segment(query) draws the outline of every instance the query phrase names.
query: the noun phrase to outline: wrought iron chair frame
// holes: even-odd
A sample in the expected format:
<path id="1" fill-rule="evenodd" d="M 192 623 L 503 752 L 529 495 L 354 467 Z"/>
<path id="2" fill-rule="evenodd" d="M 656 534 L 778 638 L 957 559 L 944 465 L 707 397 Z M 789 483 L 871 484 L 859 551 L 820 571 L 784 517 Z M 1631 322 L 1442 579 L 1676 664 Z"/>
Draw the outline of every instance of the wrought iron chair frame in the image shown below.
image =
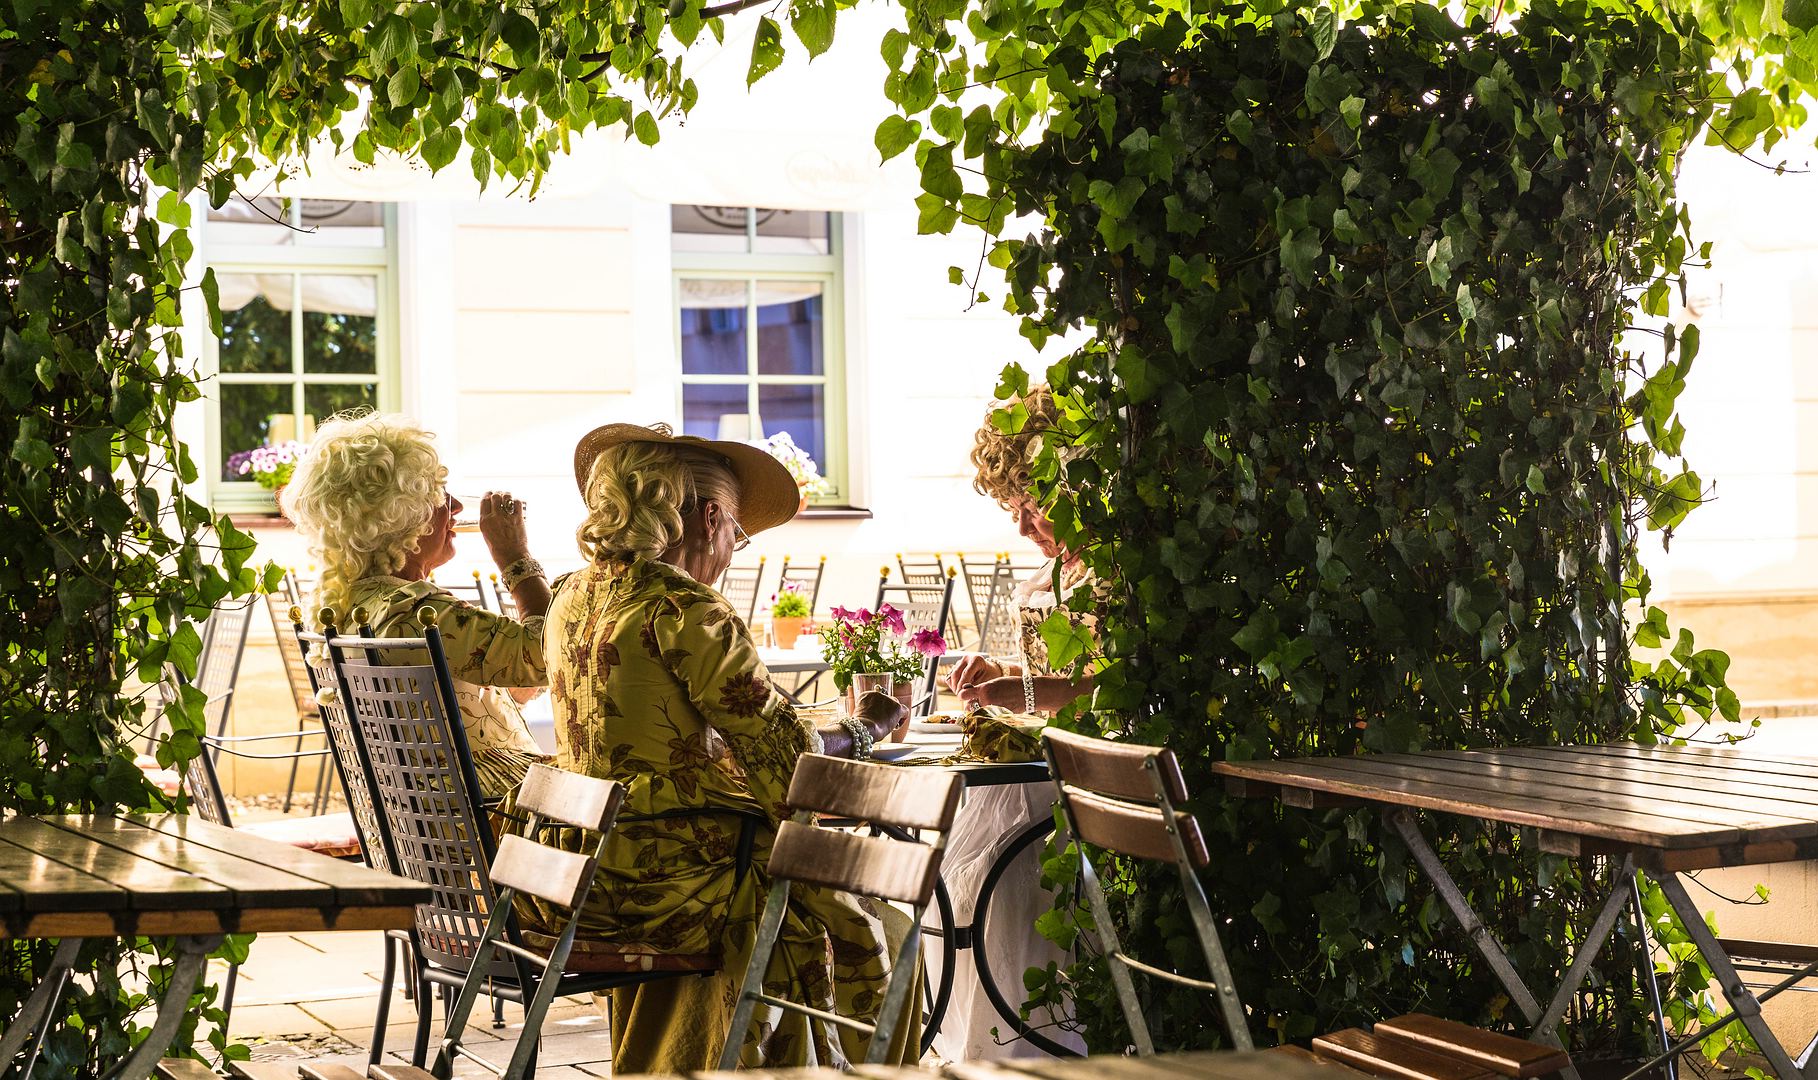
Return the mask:
<path id="1" fill-rule="evenodd" d="M 755 568 L 729 566 L 719 581 L 718 590 L 748 627 L 753 620 L 764 574 L 766 557 L 760 556 Z M 744 594 L 745 574 L 750 574 L 749 595 Z"/>
<path id="2" fill-rule="evenodd" d="M 934 603 L 931 599 L 911 599 L 904 602 L 905 625 L 909 631 L 926 628 L 936 629 L 945 639 L 948 631 L 940 629 L 952 623 L 952 601 L 958 574 L 957 568 L 950 568 L 941 584 L 889 584 L 889 567 L 884 567 L 873 609 L 881 608 L 892 595 L 900 593 L 912 596 L 916 593 L 941 590 L 934 621 L 910 617 L 914 606 L 924 606 Z M 932 712 L 938 696 L 940 657 L 928 657 L 923 676 L 912 699 L 911 712 L 913 716 L 925 716 Z"/>

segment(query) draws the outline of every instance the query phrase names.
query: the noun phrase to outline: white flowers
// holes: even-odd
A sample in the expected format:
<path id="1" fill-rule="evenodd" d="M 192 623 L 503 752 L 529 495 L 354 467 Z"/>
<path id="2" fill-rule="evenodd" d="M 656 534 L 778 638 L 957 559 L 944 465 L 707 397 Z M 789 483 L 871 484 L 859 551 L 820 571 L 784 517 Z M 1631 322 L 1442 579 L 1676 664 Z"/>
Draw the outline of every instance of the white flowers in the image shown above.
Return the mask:
<path id="1" fill-rule="evenodd" d="M 756 440 L 751 444 L 766 451 L 783 465 L 797 485 L 803 496 L 810 498 L 825 494 L 830 488 L 830 484 L 820 473 L 816 462 L 807 452 L 798 446 L 787 431 L 780 431 L 766 439 Z"/>

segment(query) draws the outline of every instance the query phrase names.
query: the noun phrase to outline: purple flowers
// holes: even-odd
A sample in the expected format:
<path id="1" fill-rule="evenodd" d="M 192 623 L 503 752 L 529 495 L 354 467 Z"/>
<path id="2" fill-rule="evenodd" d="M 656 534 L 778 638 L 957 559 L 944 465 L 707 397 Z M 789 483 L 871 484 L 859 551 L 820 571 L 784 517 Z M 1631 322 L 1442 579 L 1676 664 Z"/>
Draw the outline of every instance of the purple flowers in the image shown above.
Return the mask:
<path id="1" fill-rule="evenodd" d="M 225 462 L 224 471 L 230 476 L 251 478 L 267 489 L 276 489 L 288 482 L 298 461 L 304 456 L 307 448 L 300 442 L 291 440 L 273 444 L 265 444 L 233 454 Z"/>

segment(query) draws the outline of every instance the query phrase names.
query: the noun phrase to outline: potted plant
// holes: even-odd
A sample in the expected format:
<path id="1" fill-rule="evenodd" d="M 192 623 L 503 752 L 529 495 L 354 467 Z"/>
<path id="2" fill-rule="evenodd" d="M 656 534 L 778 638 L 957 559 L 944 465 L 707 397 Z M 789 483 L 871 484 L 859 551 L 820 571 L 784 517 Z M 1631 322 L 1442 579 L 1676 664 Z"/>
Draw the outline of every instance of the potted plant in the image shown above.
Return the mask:
<path id="1" fill-rule="evenodd" d="M 924 628 L 908 634 L 901 610 L 885 603 L 875 612 L 862 608 L 854 611 L 838 606 L 831 610 L 833 625 L 822 632 L 823 652 L 836 687 L 846 695 L 847 713 L 856 712 L 856 698 L 873 689 L 889 693 L 910 708 L 918 681 L 925 675 L 927 659 L 945 654 L 946 645 L 939 632 Z M 901 728 L 891 737 L 901 739 Z"/>
<path id="2" fill-rule="evenodd" d="M 826 493 L 830 488 L 830 484 L 820 473 L 816 462 L 807 452 L 798 446 L 787 431 L 780 431 L 767 438 L 755 441 L 753 445 L 763 449 L 783 465 L 797 484 L 800 495 L 800 508 L 805 509 L 810 499 Z"/>
<path id="3" fill-rule="evenodd" d="M 793 650 L 799 637 L 810 621 L 811 613 L 801 582 L 785 581 L 772 598 L 771 617 L 771 631 L 777 647 Z"/>

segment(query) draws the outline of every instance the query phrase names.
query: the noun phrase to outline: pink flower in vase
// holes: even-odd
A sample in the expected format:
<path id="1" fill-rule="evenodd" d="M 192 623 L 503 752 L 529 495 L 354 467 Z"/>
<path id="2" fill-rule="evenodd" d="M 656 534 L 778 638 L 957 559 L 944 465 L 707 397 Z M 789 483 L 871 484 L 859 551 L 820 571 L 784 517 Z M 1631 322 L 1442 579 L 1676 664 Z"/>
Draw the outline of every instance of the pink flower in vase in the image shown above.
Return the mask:
<path id="1" fill-rule="evenodd" d="M 914 632 L 910 639 L 910 647 L 924 656 L 933 657 L 944 655 L 948 649 L 943 637 L 934 629 L 924 628 Z"/>

